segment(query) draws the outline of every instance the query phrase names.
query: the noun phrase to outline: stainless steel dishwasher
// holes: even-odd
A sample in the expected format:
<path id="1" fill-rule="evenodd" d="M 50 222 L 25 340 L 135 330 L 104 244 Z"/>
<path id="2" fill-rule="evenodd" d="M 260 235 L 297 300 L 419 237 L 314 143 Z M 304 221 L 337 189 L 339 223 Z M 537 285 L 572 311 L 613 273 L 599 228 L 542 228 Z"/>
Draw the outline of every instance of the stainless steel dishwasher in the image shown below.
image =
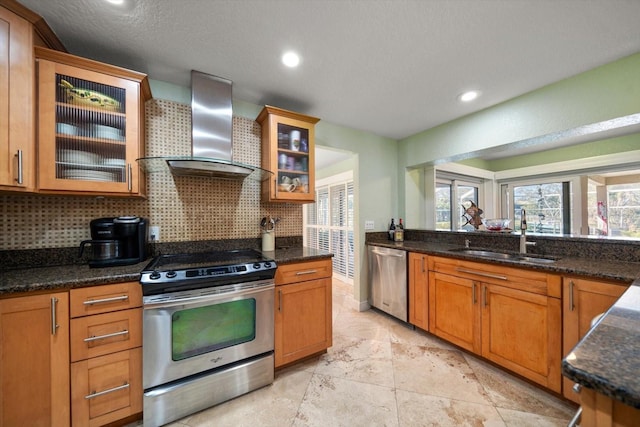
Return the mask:
<path id="1" fill-rule="evenodd" d="M 369 302 L 372 306 L 381 310 L 405 322 L 408 322 L 407 297 L 407 260 L 406 251 L 376 246 L 368 246 L 369 282 Z"/>

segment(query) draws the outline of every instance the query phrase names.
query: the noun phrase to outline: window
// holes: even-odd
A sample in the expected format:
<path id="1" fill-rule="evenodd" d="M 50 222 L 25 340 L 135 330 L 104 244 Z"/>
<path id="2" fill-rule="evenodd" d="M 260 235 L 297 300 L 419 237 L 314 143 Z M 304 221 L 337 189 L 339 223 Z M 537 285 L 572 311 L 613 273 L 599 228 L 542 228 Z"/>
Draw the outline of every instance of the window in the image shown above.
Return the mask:
<path id="1" fill-rule="evenodd" d="M 332 258 L 334 275 L 347 282 L 352 282 L 354 274 L 354 191 L 353 180 L 349 178 L 347 181 L 335 182 L 325 185 L 316 185 L 316 203 L 304 205 L 304 244 L 307 246 L 332 252 L 335 256 Z"/>
<path id="2" fill-rule="evenodd" d="M 599 176 L 588 177 L 588 227 L 590 235 L 604 235 L 626 237 L 640 237 L 640 176 L 636 175 L 611 177 Z"/>
<path id="3" fill-rule="evenodd" d="M 560 180 L 541 180 L 525 182 L 514 182 L 501 185 L 502 199 L 502 217 L 511 218 L 514 230 L 521 230 L 521 212 L 525 209 L 527 225 L 527 231 L 545 234 L 566 234 L 571 233 L 571 182 Z"/>
<path id="4" fill-rule="evenodd" d="M 472 178 L 443 174 L 438 173 L 436 180 L 435 202 L 436 208 L 436 230 L 474 230 L 473 225 L 469 224 L 465 216 L 465 211 L 471 204 L 471 202 L 477 206 L 481 204 L 481 197 L 480 193 L 481 181 L 473 182 Z"/>

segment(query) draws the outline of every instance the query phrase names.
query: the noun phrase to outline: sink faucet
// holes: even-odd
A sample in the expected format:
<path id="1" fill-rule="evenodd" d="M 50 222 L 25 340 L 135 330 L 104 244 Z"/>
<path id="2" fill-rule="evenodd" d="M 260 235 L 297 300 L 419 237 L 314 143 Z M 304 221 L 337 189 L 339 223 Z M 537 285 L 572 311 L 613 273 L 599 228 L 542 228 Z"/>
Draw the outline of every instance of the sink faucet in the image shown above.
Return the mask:
<path id="1" fill-rule="evenodd" d="M 520 244 L 520 253 L 527 254 L 527 245 L 534 246 L 537 244 L 534 242 L 528 242 L 526 239 L 526 231 L 527 227 L 526 214 L 526 210 L 521 208 L 521 224 L 520 229 L 521 227 Z"/>

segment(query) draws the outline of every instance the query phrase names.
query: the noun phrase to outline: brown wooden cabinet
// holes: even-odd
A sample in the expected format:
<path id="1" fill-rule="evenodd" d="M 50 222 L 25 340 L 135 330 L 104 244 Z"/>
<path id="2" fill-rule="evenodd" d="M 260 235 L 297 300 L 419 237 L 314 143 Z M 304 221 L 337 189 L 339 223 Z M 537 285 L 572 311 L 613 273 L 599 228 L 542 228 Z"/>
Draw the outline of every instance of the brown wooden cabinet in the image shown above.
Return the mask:
<path id="1" fill-rule="evenodd" d="M 581 392 L 581 401 L 582 413 L 579 427 L 636 427 L 640 425 L 640 410 L 625 404 L 618 400 L 612 399 L 591 389 L 583 388 Z"/>
<path id="2" fill-rule="evenodd" d="M 38 70 L 38 110 L 37 115 L 38 137 L 38 188 L 41 193 L 118 195 L 133 196 L 145 195 L 144 177 L 135 159 L 144 156 L 144 103 L 151 95 L 146 76 L 143 74 L 52 50 L 36 47 L 35 52 Z"/>
<path id="3" fill-rule="evenodd" d="M 442 338 L 467 350 L 477 353 L 481 353 L 481 337 L 480 306 L 478 302 L 478 289 L 479 285 L 472 280 L 430 270 L 429 275 L 429 331 Z"/>
<path id="4" fill-rule="evenodd" d="M 72 422 L 74 426 L 98 426 L 120 420 L 142 412 L 142 299 L 140 286 L 138 281 L 118 284 L 72 289 L 70 293 L 71 333 L 71 385 Z"/>
<path id="5" fill-rule="evenodd" d="M 561 391 L 561 286 L 559 277 L 540 272 L 448 258 L 429 257 L 429 331 L 459 346 L 489 359 L 510 370 L 557 392 Z"/>
<path id="6" fill-rule="evenodd" d="M 409 255 L 409 322 L 415 326 L 424 330 L 428 330 L 428 323 L 429 319 L 428 314 L 428 286 L 429 280 L 427 255 L 423 254 L 410 252 Z"/>
<path id="7" fill-rule="evenodd" d="M 31 23 L 0 5 L 0 94 L 0 164 L 0 190 L 13 191 L 33 191 L 35 187 L 35 169 L 36 165 L 34 111 L 34 85 L 33 31 Z"/>
<path id="8" fill-rule="evenodd" d="M 574 277 L 563 277 L 563 356 L 567 355 L 580 340 L 584 337 L 591 327 L 591 322 L 594 317 L 608 310 L 625 291 L 629 285 L 618 282 L 597 281 Z M 580 397 L 573 390 L 573 381 L 563 378 L 563 396 L 580 404 Z"/>
<path id="9" fill-rule="evenodd" d="M 262 128 L 262 168 L 274 173 L 270 178 L 262 182 L 262 200 L 269 202 L 288 202 L 311 203 L 315 201 L 315 133 L 314 126 L 320 119 L 271 106 L 265 106 L 256 119 Z"/>
<path id="10" fill-rule="evenodd" d="M 4 299 L 0 301 L 0 427 L 22 426 L 68 426 L 70 422 L 69 401 L 69 301 L 67 292 L 51 293 Z"/>
<path id="11" fill-rule="evenodd" d="M 275 277 L 276 288 L 275 301 L 275 367 L 283 366 L 317 353 L 324 351 L 332 345 L 332 266 L 331 259 L 279 265 Z"/>

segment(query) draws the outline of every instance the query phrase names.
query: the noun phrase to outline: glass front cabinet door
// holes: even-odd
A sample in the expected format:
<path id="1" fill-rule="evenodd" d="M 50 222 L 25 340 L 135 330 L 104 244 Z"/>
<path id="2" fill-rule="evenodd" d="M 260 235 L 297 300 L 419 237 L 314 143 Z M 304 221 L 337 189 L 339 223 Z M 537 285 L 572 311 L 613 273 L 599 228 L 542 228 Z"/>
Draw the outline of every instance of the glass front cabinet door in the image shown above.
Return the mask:
<path id="1" fill-rule="evenodd" d="M 314 126 L 320 119 L 266 105 L 256 119 L 262 125 L 262 168 L 274 172 L 270 178 L 262 182 L 262 200 L 270 202 L 288 202 L 311 203 L 315 201 L 315 156 Z"/>
<path id="2" fill-rule="evenodd" d="M 135 160 L 144 155 L 144 103 L 150 96 L 146 75 L 47 49 L 36 49 L 38 72 L 38 187 L 40 192 L 76 194 L 129 195 L 144 195 L 144 179 Z"/>

